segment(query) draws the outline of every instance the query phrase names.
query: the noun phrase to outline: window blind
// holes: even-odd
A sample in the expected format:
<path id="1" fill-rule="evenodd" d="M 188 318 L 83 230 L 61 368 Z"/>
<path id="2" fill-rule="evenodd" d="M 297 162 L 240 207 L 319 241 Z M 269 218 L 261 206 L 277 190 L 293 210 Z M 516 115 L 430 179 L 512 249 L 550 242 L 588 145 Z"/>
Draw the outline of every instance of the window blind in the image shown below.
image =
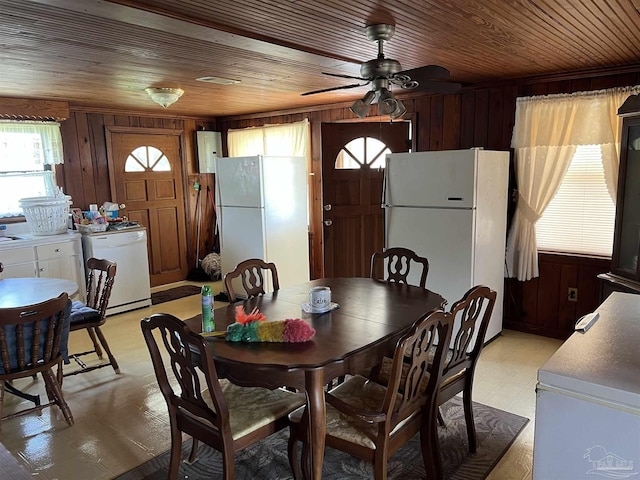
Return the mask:
<path id="1" fill-rule="evenodd" d="M 536 238 L 539 250 L 584 254 L 611 256 L 612 251 L 615 215 L 615 206 L 607 190 L 602 162 L 600 145 L 583 145 L 577 147 L 575 155 L 558 191 L 536 224 Z"/>

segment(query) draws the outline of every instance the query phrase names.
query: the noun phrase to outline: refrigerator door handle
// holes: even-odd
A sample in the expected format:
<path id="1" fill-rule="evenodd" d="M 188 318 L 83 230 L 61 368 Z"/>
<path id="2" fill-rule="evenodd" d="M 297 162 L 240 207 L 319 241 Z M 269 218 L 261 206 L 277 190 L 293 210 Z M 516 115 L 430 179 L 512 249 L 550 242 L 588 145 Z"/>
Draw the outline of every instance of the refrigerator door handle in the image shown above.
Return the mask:
<path id="1" fill-rule="evenodd" d="M 383 177 L 381 200 L 382 204 L 385 205 L 388 203 L 387 194 L 387 179 L 388 175 L 389 163 L 388 154 L 385 158 L 385 167 Z"/>

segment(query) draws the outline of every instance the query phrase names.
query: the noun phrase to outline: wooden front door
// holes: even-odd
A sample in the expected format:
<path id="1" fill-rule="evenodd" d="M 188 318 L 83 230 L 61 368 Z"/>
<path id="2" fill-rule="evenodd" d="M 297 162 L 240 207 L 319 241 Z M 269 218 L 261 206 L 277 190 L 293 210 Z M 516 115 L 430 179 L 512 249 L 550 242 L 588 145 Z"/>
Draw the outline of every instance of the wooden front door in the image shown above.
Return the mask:
<path id="1" fill-rule="evenodd" d="M 371 256 L 376 251 L 381 251 L 384 245 L 384 228 L 382 202 L 383 168 L 386 153 L 407 152 L 410 147 L 409 130 L 410 122 L 382 123 L 367 122 L 363 123 L 324 123 L 321 128 L 322 142 L 322 173 L 324 256 L 324 277 L 369 277 Z"/>
<path id="2" fill-rule="evenodd" d="M 121 213 L 128 216 L 129 220 L 137 222 L 147 228 L 149 254 L 150 284 L 154 286 L 185 280 L 187 273 L 187 254 L 183 188 L 180 155 L 180 136 L 174 131 L 155 131 L 149 128 L 149 133 L 130 133 L 110 128 L 107 133 L 107 143 L 109 147 L 109 160 L 111 191 L 113 201 L 127 206 Z"/>

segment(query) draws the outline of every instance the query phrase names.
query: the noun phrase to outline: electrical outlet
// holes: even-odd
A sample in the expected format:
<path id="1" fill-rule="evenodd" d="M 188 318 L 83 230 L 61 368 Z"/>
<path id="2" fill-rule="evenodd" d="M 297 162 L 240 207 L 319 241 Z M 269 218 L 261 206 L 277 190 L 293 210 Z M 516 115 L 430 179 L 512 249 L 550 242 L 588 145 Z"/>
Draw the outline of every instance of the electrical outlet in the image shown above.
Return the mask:
<path id="1" fill-rule="evenodd" d="M 569 287 L 568 292 L 568 301 L 577 302 L 578 296 L 578 289 L 574 287 Z"/>

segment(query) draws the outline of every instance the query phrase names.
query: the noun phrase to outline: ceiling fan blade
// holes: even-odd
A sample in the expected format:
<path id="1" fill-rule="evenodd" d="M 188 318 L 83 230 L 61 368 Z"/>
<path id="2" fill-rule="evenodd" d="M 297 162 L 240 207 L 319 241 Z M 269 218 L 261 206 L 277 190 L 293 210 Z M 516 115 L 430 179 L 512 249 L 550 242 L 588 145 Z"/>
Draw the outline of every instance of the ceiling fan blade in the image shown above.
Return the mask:
<path id="1" fill-rule="evenodd" d="M 444 67 L 436 65 L 428 65 L 425 66 L 403 71 L 396 74 L 397 75 L 407 75 L 413 80 L 417 81 L 420 83 L 435 79 L 446 79 L 450 78 L 450 71 Z"/>
<path id="2" fill-rule="evenodd" d="M 326 72 L 322 72 L 322 74 L 326 75 L 331 76 L 342 78 L 352 79 L 363 80 L 367 80 L 367 79 L 360 77 L 352 76 L 341 74 L 335 74 Z"/>
<path id="3" fill-rule="evenodd" d="M 367 85 L 367 84 L 371 82 L 365 82 L 367 83 L 359 84 L 354 84 L 343 86 L 334 87 L 323 89 L 307 92 L 301 94 L 301 96 L 303 96 L 321 93 L 337 90 L 342 89 L 348 89 Z"/>
<path id="4" fill-rule="evenodd" d="M 460 83 L 448 82 L 443 82 L 431 80 L 432 81 L 421 81 L 417 87 L 410 91 L 418 91 L 431 93 L 436 94 L 451 94 L 456 93 L 460 90 L 462 86 Z"/>

